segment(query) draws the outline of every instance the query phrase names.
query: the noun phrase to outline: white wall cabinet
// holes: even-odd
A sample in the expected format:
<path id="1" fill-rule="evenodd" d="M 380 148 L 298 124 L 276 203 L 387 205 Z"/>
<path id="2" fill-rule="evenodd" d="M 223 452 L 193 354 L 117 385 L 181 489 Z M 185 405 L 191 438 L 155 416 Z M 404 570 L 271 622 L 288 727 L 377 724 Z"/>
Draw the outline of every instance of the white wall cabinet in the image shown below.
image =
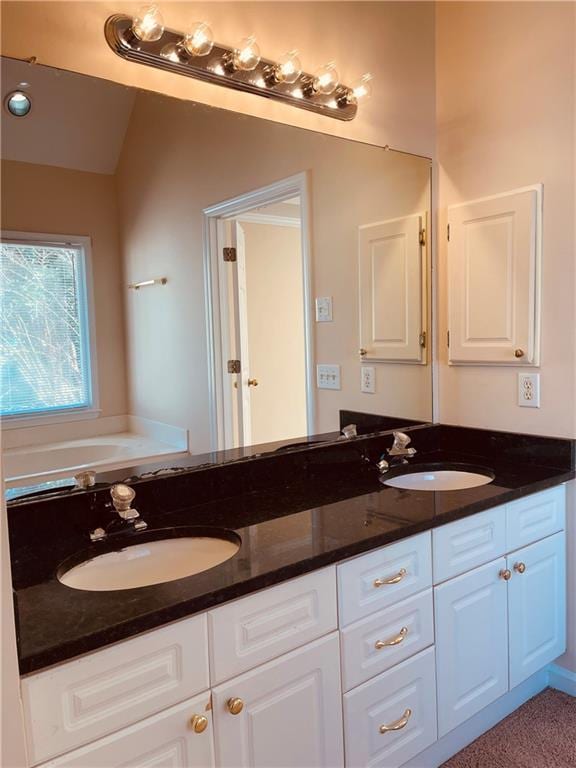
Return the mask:
<path id="1" fill-rule="evenodd" d="M 215 688 L 212 693 L 216 733 L 216 750 L 217 764 L 222 768 L 311 768 L 333 768 L 343 764 L 342 714 L 339 666 L 339 647 L 337 632 L 309 644 Z M 230 712 L 230 702 L 235 700 L 241 702 L 241 710 L 236 715 Z"/>
<path id="2" fill-rule="evenodd" d="M 565 568 L 565 489 L 558 487 L 533 495 L 395 543 L 215 608 L 206 614 L 187 619 L 23 678 L 22 690 L 31 765 L 54 768 L 399 768 L 433 743 L 558 657 L 565 649 L 566 621 Z"/>
<path id="3" fill-rule="evenodd" d="M 542 186 L 536 186 L 448 208 L 449 239 L 448 243 L 449 309 L 449 360 L 451 364 L 476 364 L 539 365 L 539 273 Z"/>
<path id="4" fill-rule="evenodd" d="M 425 351 L 421 342 L 421 335 L 426 329 L 425 288 L 424 247 L 421 243 L 421 233 L 425 225 L 425 215 L 421 214 L 367 225 L 359 227 L 360 340 L 360 348 L 365 350 L 364 360 L 416 363 L 425 362 Z"/>

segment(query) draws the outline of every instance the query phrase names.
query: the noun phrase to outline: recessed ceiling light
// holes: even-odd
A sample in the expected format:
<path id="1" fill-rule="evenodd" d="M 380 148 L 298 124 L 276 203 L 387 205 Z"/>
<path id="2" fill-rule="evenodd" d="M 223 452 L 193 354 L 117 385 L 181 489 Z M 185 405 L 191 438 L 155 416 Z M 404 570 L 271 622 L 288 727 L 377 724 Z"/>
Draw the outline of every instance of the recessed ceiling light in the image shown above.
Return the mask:
<path id="1" fill-rule="evenodd" d="M 22 91 L 13 91 L 6 96 L 5 103 L 5 107 L 10 114 L 16 117 L 24 117 L 28 115 L 31 109 L 32 103 L 30 97 Z"/>

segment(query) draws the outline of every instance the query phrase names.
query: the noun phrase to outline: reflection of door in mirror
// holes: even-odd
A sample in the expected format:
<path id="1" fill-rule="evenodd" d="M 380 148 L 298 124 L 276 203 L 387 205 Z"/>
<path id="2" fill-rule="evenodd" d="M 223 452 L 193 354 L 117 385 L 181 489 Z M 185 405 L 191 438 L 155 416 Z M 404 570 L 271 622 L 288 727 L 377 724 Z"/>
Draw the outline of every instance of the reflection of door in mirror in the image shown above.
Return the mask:
<path id="1" fill-rule="evenodd" d="M 228 338 L 222 338 L 223 370 L 229 371 L 224 380 L 225 399 L 230 399 L 229 407 L 224 409 L 226 447 L 256 444 L 303 437 L 309 434 L 308 409 L 311 396 L 307 384 L 307 325 L 305 321 L 305 266 L 303 260 L 302 238 L 308 235 L 302 231 L 300 195 L 265 203 L 266 190 L 261 190 L 258 207 L 245 209 L 245 198 L 252 198 L 252 193 L 237 200 L 235 206 L 244 210 L 222 220 L 218 230 L 220 234 L 216 255 L 226 252 L 227 258 L 219 271 L 220 293 L 227 297 L 220 326 Z"/>

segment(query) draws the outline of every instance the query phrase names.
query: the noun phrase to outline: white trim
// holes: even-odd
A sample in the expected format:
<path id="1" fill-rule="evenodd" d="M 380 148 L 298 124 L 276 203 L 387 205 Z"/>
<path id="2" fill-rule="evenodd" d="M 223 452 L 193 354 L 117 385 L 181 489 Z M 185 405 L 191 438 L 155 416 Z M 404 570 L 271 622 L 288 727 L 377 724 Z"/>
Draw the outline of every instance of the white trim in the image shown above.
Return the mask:
<path id="1" fill-rule="evenodd" d="M 224 381 L 225 374 L 223 365 L 224 355 L 222 330 L 224 317 L 227 310 L 223 305 L 221 284 L 222 271 L 220 267 L 219 238 L 219 223 L 231 218 L 241 218 L 255 208 L 298 196 L 300 200 L 301 245 L 303 269 L 303 280 L 306 371 L 307 415 L 308 433 L 313 434 L 315 424 L 313 326 L 311 246 L 311 225 L 309 183 L 308 172 L 303 172 L 208 207 L 204 211 L 204 264 L 208 343 L 208 373 L 212 450 L 230 447 L 230 439 L 227 434 L 226 419 L 227 408 Z"/>
<path id="2" fill-rule="evenodd" d="M 248 212 L 236 217 L 237 220 L 243 223 L 266 224 L 277 226 L 282 226 L 295 228 L 299 229 L 301 225 L 300 223 L 300 219 L 286 216 L 274 215 L 269 215 L 258 213 L 252 213 Z"/>
<path id="3" fill-rule="evenodd" d="M 99 405 L 99 381 L 98 377 L 95 311 L 92 263 L 92 248 L 91 237 L 84 235 L 78 235 L 2 230 L 0 234 L 0 241 L 31 243 L 42 243 L 80 248 L 81 257 L 79 261 L 80 269 L 80 287 L 83 292 L 82 303 L 85 317 L 83 327 L 84 341 L 83 345 L 88 347 L 88 358 L 86 362 L 88 367 L 88 385 L 90 401 L 88 405 L 75 408 L 52 409 L 35 414 L 2 416 L 1 421 L 2 430 L 85 419 L 97 418 L 101 412 Z"/>
<path id="4" fill-rule="evenodd" d="M 571 696 L 576 697 L 576 672 L 563 667 L 556 663 L 552 663 L 548 668 L 549 676 L 549 685 L 550 687 L 563 692 Z"/>

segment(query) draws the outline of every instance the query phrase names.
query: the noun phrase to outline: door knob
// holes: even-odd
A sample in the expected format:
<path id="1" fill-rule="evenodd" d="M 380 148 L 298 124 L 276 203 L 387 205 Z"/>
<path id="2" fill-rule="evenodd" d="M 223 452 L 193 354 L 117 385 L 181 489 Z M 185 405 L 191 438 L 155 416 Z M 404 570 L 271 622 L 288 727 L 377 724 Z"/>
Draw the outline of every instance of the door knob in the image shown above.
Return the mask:
<path id="1" fill-rule="evenodd" d="M 514 570 L 520 574 L 524 573 L 526 569 L 526 565 L 522 562 L 519 562 L 514 564 Z"/>
<path id="2" fill-rule="evenodd" d="M 248 386 L 252 386 L 254 387 L 258 386 L 258 381 L 255 379 L 248 379 Z"/>
<path id="3" fill-rule="evenodd" d="M 510 579 L 512 575 L 511 571 L 508 569 L 501 569 L 499 573 L 500 578 L 501 578 L 506 581 L 510 580 Z"/>
<path id="4" fill-rule="evenodd" d="M 514 351 L 515 358 L 522 358 L 524 355 L 525 354 L 523 350 L 519 348 Z"/>
<path id="5" fill-rule="evenodd" d="M 208 718 L 205 716 L 196 714 L 191 717 L 190 724 L 193 729 L 195 733 L 201 733 L 205 731 L 208 725 Z"/>
<path id="6" fill-rule="evenodd" d="M 244 704 L 242 699 L 234 697 L 227 700 L 226 706 L 228 710 L 232 715 L 236 715 L 240 713 L 243 709 Z"/>

